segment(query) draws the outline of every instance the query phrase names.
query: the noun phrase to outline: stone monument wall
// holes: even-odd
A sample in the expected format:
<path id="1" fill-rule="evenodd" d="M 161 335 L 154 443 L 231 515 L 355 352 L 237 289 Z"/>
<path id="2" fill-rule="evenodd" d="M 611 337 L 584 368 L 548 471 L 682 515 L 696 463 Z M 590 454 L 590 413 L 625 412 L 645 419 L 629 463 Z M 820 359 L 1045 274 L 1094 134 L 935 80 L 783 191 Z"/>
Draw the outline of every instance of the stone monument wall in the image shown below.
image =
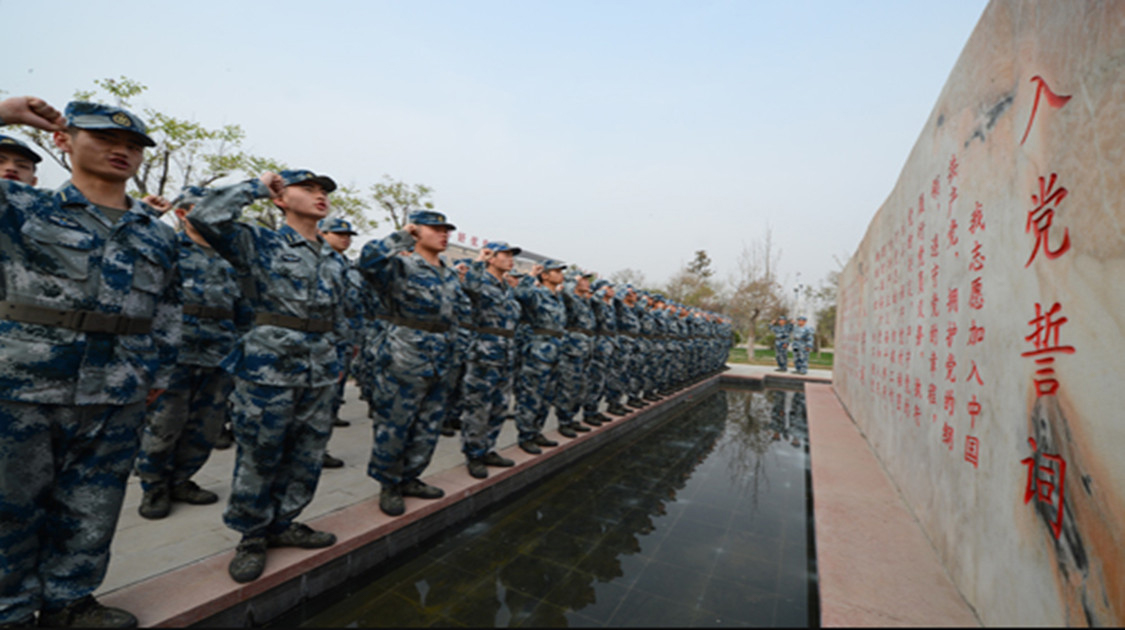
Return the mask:
<path id="1" fill-rule="evenodd" d="M 911 507 L 961 592 L 987 625 L 1125 625 L 1125 367 L 1125 2 L 1070 0 L 995 0 L 987 7 L 952 72 L 890 196 L 878 212 L 840 279 L 834 388 Z"/>

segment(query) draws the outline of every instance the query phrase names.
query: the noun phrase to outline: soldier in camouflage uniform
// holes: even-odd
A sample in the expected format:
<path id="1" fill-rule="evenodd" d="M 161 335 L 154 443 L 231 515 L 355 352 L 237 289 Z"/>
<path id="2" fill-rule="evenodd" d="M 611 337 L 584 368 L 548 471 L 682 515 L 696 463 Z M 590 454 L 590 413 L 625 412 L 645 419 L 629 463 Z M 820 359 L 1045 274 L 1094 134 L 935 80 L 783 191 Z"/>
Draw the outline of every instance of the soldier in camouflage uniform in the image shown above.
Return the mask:
<path id="1" fill-rule="evenodd" d="M 522 308 L 522 319 L 529 327 L 527 343 L 522 346 L 520 366 L 516 379 L 516 391 L 517 405 L 515 419 L 519 435 L 519 446 L 528 453 L 541 454 L 541 447 L 553 447 L 559 444 L 545 437 L 542 431 L 557 389 L 557 368 L 566 319 L 565 307 L 558 294 L 561 289 L 565 264 L 554 260 L 547 260 L 533 268 L 532 275 L 522 277 L 514 293 Z M 538 279 L 538 286 L 532 276 Z"/>
<path id="2" fill-rule="evenodd" d="M 237 450 L 231 495 L 223 516 L 225 524 L 243 535 L 229 566 L 230 577 L 241 583 L 257 579 L 265 568 L 267 547 L 321 548 L 335 544 L 336 536 L 294 521 L 314 496 L 332 424 L 332 405 L 338 379 L 343 376 L 339 342 L 348 335 L 344 307 L 346 292 L 346 261 L 318 236 L 317 222 L 329 212 L 328 194 L 337 188 L 331 179 L 305 170 L 285 170 L 208 193 L 187 218 L 206 241 L 244 277 L 255 315 L 254 323 L 221 365 L 235 377 L 231 414 Z M 244 207 L 261 198 L 269 198 L 284 213 L 285 223 L 278 231 L 238 221 Z"/>
<path id="3" fill-rule="evenodd" d="M 382 333 L 373 340 L 376 371 L 372 402 L 375 413 L 374 443 L 367 473 L 381 484 L 380 509 L 393 517 L 405 512 L 404 495 L 436 500 L 444 495 L 444 491 L 419 479 L 430 461 L 439 436 L 448 399 L 449 375 L 454 357 L 458 319 L 456 308 L 463 292 L 457 274 L 438 257 L 447 248 L 449 232 L 455 228 L 440 212 L 417 210 L 409 213 L 407 226 L 383 239 L 370 241 L 364 248 L 358 266 L 381 299 L 386 312 Z"/>
<path id="4" fill-rule="evenodd" d="M 802 315 L 797 318 L 797 325 L 793 330 L 792 337 L 794 356 L 794 366 L 797 374 L 807 374 L 808 368 L 808 358 L 814 344 L 814 330 L 810 327 L 806 325 L 808 319 Z"/>
<path id="5" fill-rule="evenodd" d="M 576 438 L 578 432 L 589 432 L 589 428 L 579 423 L 576 418 L 583 405 L 588 384 L 588 367 L 594 350 L 596 321 L 591 302 L 590 280 L 594 275 L 574 270 L 564 284 L 563 290 L 559 292 L 566 309 L 565 334 L 561 342 L 558 369 L 557 395 L 554 405 L 560 434 L 569 438 Z M 594 426 L 600 425 L 600 421 L 594 420 Z"/>
<path id="6" fill-rule="evenodd" d="M 0 178 L 8 180 L 21 182 L 30 186 L 35 186 L 38 182 L 36 173 L 38 164 L 42 159 L 39 155 L 23 142 L 10 136 L 0 134 Z"/>
<path id="7" fill-rule="evenodd" d="M 252 316 L 248 302 L 243 299 L 234 269 L 209 246 L 184 217 L 206 192 L 199 187 L 187 187 L 171 205 L 184 228 L 179 237 L 179 268 L 182 281 L 183 309 L 182 344 L 169 387 L 148 409 L 136 466 L 143 492 L 138 514 L 147 519 L 159 519 L 168 516 L 173 501 L 201 505 L 218 502 L 218 495 L 197 485 L 191 477 L 202 468 L 228 415 L 228 400 L 233 389 L 233 379 L 219 364 L 234 347 L 241 332 L 247 328 Z"/>
<path id="8" fill-rule="evenodd" d="M 343 376 L 339 379 L 332 407 L 333 427 L 350 427 L 350 422 L 339 418 L 339 411 L 344 399 L 347 380 L 364 333 L 364 296 L 365 284 L 362 276 L 352 263 L 345 258 L 347 265 L 346 276 L 346 294 L 344 300 L 344 308 L 348 332 L 347 337 L 340 340 L 338 352 L 343 362 Z M 348 221 L 337 216 L 320 220 L 318 230 L 321 237 L 328 244 L 342 257 L 351 244 L 352 238 L 356 233 Z M 325 450 L 321 468 L 340 468 L 344 465 L 343 461 L 331 455 Z"/>
<path id="9" fill-rule="evenodd" d="M 774 344 L 776 359 L 778 367 L 775 371 L 784 372 L 788 372 L 788 350 L 790 341 L 790 337 L 793 331 L 793 325 L 783 316 L 779 316 L 769 327 L 774 336 Z"/>
<path id="10" fill-rule="evenodd" d="M 7 124 L 28 124 L 54 133 L 54 143 L 70 157 L 71 179 L 55 192 L 37 190 L 20 182 L 0 178 L 0 542 L 0 625 L 35 625 L 50 627 L 81 626 L 134 627 L 138 620 L 127 611 L 102 606 L 92 595 L 105 578 L 111 544 L 137 447 L 146 403 L 168 386 L 179 346 L 181 318 L 175 234 L 149 206 L 126 196 L 126 185 L 142 163 L 144 148 L 154 144 L 139 118 L 119 108 L 82 102 L 68 103 L 64 117 L 40 99 L 21 97 L 0 101 L 0 120 Z"/>
<path id="11" fill-rule="evenodd" d="M 468 461 L 468 470 L 474 478 L 487 478 L 487 466 L 509 467 L 514 465 L 514 461 L 499 455 L 494 449 L 503 422 L 508 414 L 512 389 L 516 348 L 514 336 L 521 310 L 513 291 L 503 277 L 513 268 L 514 259 L 522 250 L 505 242 L 486 242 L 477 260 L 468 266 L 463 279 L 463 288 L 472 301 L 473 337 L 463 382 L 464 411 L 461 430 L 463 451 Z"/>
<path id="12" fill-rule="evenodd" d="M 474 337 L 473 326 L 473 304 L 467 293 L 463 290 L 457 294 L 458 299 L 455 309 L 457 324 L 454 351 L 448 376 L 448 389 L 449 397 L 441 431 L 442 435 L 455 437 L 462 427 L 462 417 L 464 410 L 463 379 L 465 375 L 468 353 Z M 463 286 L 466 272 L 471 259 L 457 259 L 453 265 Z"/>
<path id="13" fill-rule="evenodd" d="M 590 304 L 595 317 L 594 340 L 594 349 L 587 370 L 587 386 L 583 409 L 584 422 L 594 426 L 611 421 L 610 417 L 600 412 L 599 403 L 606 396 L 608 375 L 613 363 L 616 346 L 616 316 L 613 304 L 614 290 L 612 285 L 604 279 L 598 279 L 590 286 L 595 292 Z"/>

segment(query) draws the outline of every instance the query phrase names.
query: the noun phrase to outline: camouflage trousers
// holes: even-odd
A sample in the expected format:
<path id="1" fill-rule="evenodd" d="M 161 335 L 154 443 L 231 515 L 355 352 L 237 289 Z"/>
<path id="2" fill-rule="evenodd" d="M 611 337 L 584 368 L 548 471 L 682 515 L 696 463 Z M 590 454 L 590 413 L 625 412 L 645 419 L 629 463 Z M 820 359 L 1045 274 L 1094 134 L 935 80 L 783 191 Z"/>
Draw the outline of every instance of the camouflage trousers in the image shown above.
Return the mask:
<path id="1" fill-rule="evenodd" d="M 612 360 L 612 346 L 608 349 L 596 348 L 587 366 L 586 375 L 587 385 L 583 402 L 584 415 L 588 417 L 599 412 L 599 401 L 606 396 L 608 367 Z"/>
<path id="2" fill-rule="evenodd" d="M 169 387 L 148 409 L 135 468 L 145 492 L 159 484 L 169 483 L 174 485 L 187 481 L 200 470 L 210 456 L 213 445 L 228 417 L 228 401 L 234 385 L 233 378 L 221 368 L 186 365 L 177 365 L 172 375 Z"/>
<path id="3" fill-rule="evenodd" d="M 558 384 L 554 404 L 559 426 L 571 426 L 577 424 L 575 417 L 582 408 L 585 399 L 587 384 L 587 367 L 589 363 L 589 357 L 561 354 L 557 367 L 557 378 Z"/>
<path id="4" fill-rule="evenodd" d="M 779 368 L 784 370 L 787 369 L 788 361 L 788 342 L 776 342 L 775 340 L 774 346 L 777 364 Z"/>
<path id="5" fill-rule="evenodd" d="M 223 516 L 224 524 L 248 537 L 281 531 L 288 527 L 313 498 L 320 477 L 322 460 L 331 431 L 331 405 L 336 393 L 335 384 L 313 387 L 282 387 L 256 384 L 236 377 L 231 407 L 231 422 L 237 449 L 230 500 Z"/>
<path id="6" fill-rule="evenodd" d="M 549 413 L 551 405 L 554 401 L 557 388 L 557 364 L 540 361 L 530 356 L 525 356 L 516 377 L 516 404 L 515 421 L 520 441 L 530 440 L 541 433 Z"/>
<path id="7" fill-rule="evenodd" d="M 454 426 L 454 422 L 462 418 L 465 407 L 463 381 L 467 373 L 467 367 L 465 362 L 461 361 L 455 363 L 447 375 L 447 388 L 448 399 L 443 421 L 443 426 Z"/>
<path id="8" fill-rule="evenodd" d="M 145 410 L 143 401 L 123 406 L 105 405 L 67 406 L 0 401 L 0 623 L 22 620 L 42 608 L 56 609 L 67 603 L 93 593 L 102 583 L 108 566 L 110 547 L 122 506 L 127 478 L 133 466 Z"/>
<path id="9" fill-rule="evenodd" d="M 635 347 L 630 340 L 624 342 L 613 355 L 606 372 L 606 399 L 609 404 L 621 404 L 624 393 L 631 391 L 630 386 L 629 372 L 633 369 L 633 355 L 635 351 Z"/>
<path id="10" fill-rule="evenodd" d="M 354 366 L 358 366 L 359 361 L 356 358 L 355 346 L 349 346 L 347 350 L 343 353 L 344 358 L 343 365 L 343 376 L 337 383 L 335 387 L 336 394 L 332 402 L 331 411 L 333 419 L 338 418 L 338 414 L 345 397 L 346 382 Z"/>
<path id="11" fill-rule="evenodd" d="M 386 370 L 376 375 L 374 387 L 374 440 L 367 474 L 383 484 L 396 484 L 418 478 L 429 464 L 439 437 L 448 398 L 449 379 L 447 374 L 430 377 L 423 377 Z"/>
<path id="12" fill-rule="evenodd" d="M 809 348 L 794 346 L 793 350 L 795 371 L 799 373 L 806 373 L 808 369 Z"/>
<path id="13" fill-rule="evenodd" d="M 464 404 L 461 432 L 462 450 L 468 460 L 482 457 L 494 448 L 504 420 L 508 417 L 512 385 L 512 376 L 508 366 L 488 365 L 470 362 L 466 368 L 462 384 L 462 397 Z"/>

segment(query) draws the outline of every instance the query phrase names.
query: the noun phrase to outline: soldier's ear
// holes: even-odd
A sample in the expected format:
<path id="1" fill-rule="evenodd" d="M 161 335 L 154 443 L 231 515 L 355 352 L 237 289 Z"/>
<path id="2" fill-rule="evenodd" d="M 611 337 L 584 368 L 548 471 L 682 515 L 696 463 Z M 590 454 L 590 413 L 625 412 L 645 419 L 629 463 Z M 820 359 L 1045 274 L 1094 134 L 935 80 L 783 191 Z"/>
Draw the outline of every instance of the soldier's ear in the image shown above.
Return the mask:
<path id="1" fill-rule="evenodd" d="M 67 154 L 71 153 L 73 149 L 72 148 L 73 136 L 71 130 L 67 128 L 67 130 L 53 132 L 52 137 L 54 144 L 62 151 Z"/>

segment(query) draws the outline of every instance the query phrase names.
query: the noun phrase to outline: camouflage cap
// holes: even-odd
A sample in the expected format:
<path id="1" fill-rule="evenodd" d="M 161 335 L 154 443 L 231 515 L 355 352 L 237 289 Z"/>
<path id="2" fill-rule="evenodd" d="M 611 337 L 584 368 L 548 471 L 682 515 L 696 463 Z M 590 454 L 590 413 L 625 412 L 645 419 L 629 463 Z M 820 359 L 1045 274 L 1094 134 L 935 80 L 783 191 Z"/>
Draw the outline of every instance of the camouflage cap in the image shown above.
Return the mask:
<path id="1" fill-rule="evenodd" d="M 354 235 L 358 233 L 353 228 L 350 222 L 340 217 L 329 217 L 318 221 L 318 228 L 321 232 L 328 233 L 338 233 Z"/>
<path id="2" fill-rule="evenodd" d="M 330 193 L 337 189 L 337 185 L 330 177 L 323 175 L 318 175 L 307 169 L 289 169 L 283 170 L 278 174 L 283 178 L 285 186 L 290 186 L 307 181 L 313 181 L 322 187 L 326 193 Z"/>
<path id="3" fill-rule="evenodd" d="M 595 291 L 607 286 L 611 286 L 609 281 L 603 278 L 599 278 L 591 283 L 591 289 Z"/>
<path id="4" fill-rule="evenodd" d="M 7 150 L 22 155 L 37 165 L 43 159 L 25 143 L 13 137 L 5 135 L 0 135 L 0 150 Z"/>
<path id="5" fill-rule="evenodd" d="M 798 321 L 803 320 L 807 321 L 808 318 L 807 317 L 803 315 L 800 315 L 796 318 Z"/>
<path id="6" fill-rule="evenodd" d="M 487 241 L 483 247 L 497 253 L 505 251 L 510 251 L 513 256 L 517 256 L 522 252 L 522 248 L 509 245 L 507 242 L 501 241 Z"/>
<path id="7" fill-rule="evenodd" d="M 197 186 L 187 186 L 182 189 L 180 193 L 172 202 L 172 208 L 187 208 L 193 206 L 201 200 L 207 193 L 207 189 Z"/>
<path id="8" fill-rule="evenodd" d="M 446 216 L 442 213 L 430 210 L 412 210 L 408 216 L 408 222 L 416 225 L 443 226 L 451 230 L 457 229 L 454 225 L 448 222 Z"/>
<path id="9" fill-rule="evenodd" d="M 567 269 L 568 265 L 559 261 L 552 259 L 546 259 L 541 262 L 542 267 L 544 272 L 555 270 L 563 270 Z"/>
<path id="10" fill-rule="evenodd" d="M 141 119 L 129 111 L 119 107 L 84 101 L 71 101 L 65 108 L 64 114 L 67 126 L 80 129 L 95 130 L 112 130 L 116 129 L 131 132 L 140 138 L 143 145 L 150 147 L 155 146 L 156 142 L 147 134 L 147 127 Z"/>

